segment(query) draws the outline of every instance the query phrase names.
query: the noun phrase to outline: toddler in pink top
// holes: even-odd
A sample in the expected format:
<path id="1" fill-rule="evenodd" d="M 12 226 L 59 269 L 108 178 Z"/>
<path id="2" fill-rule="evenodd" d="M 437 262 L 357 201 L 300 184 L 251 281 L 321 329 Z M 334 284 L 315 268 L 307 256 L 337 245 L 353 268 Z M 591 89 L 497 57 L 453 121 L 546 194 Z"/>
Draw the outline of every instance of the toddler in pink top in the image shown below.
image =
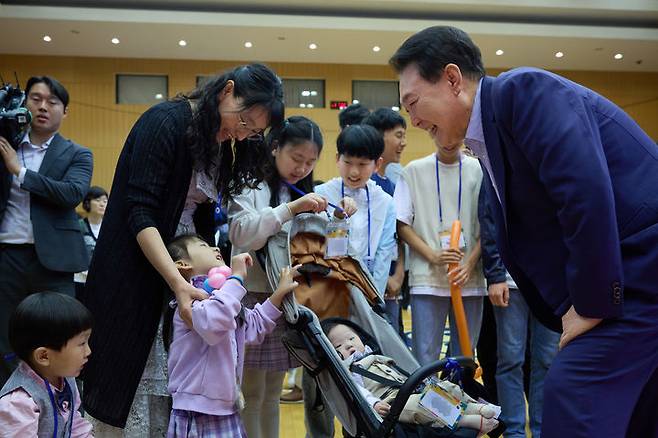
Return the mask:
<path id="1" fill-rule="evenodd" d="M 194 437 L 247 437 L 238 412 L 245 405 L 240 389 L 244 356 L 244 345 L 261 343 L 266 334 L 272 331 L 281 313 L 280 308 L 283 298 L 298 285 L 293 279 L 297 268 L 283 268 L 278 288 L 268 300 L 252 309 L 245 309 L 240 303 L 247 291 L 242 284 L 248 269 L 254 263 L 248 253 L 233 256 L 231 263 L 232 273 L 219 289 L 211 291 L 208 299 L 192 302 L 192 327 L 188 327 L 176 311 L 173 322 L 174 332 L 168 360 L 169 379 L 168 390 L 172 395 L 173 403 L 167 438 Z M 167 248 L 181 274 L 194 285 L 201 285 L 209 270 L 215 267 L 225 266 L 218 248 L 210 246 L 198 236 L 184 235 L 174 239 Z"/>
<path id="2" fill-rule="evenodd" d="M 92 436 L 92 425 L 79 414 L 80 400 L 74 378 L 79 375 L 91 352 L 88 342 L 91 332 L 92 318 L 88 309 L 73 297 L 53 292 L 43 292 L 29 295 L 17 306 L 10 319 L 8 329 L 8 339 L 14 353 L 21 362 L 0 391 L 0 437 L 28 437 L 51 438 L 69 437 L 80 438 Z"/>

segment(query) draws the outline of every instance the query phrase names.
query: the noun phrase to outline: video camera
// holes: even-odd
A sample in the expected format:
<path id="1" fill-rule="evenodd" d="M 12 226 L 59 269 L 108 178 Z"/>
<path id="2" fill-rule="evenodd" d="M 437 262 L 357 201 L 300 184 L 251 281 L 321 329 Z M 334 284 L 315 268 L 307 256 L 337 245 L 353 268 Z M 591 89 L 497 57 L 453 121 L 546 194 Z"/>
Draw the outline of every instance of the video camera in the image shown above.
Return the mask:
<path id="1" fill-rule="evenodd" d="M 31 114 L 25 106 L 26 95 L 17 84 L 16 88 L 10 84 L 5 83 L 0 89 L 0 136 L 4 137 L 16 150 L 32 118 Z"/>

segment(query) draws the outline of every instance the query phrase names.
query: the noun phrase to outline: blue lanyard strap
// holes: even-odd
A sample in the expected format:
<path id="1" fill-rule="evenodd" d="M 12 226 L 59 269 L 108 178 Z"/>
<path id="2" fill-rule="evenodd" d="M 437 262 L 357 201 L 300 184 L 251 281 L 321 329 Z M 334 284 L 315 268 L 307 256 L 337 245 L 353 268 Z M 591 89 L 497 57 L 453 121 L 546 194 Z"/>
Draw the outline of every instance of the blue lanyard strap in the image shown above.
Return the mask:
<path id="1" fill-rule="evenodd" d="M 368 235 L 367 242 L 368 246 L 367 247 L 367 256 L 370 257 L 371 255 L 371 244 L 370 240 L 371 230 L 371 224 L 370 201 L 369 190 L 366 182 L 365 188 L 367 203 L 367 213 Z M 341 198 L 345 198 L 344 186 L 344 182 L 341 181 Z"/>
<path id="2" fill-rule="evenodd" d="M 55 401 L 55 397 L 52 391 L 50 383 L 44 378 L 44 383 L 48 392 L 51 404 L 53 410 L 54 422 L 54 427 L 53 438 L 58 438 L 58 427 L 59 411 L 57 403 Z M 70 387 L 68 387 L 68 382 L 63 378 L 64 384 L 64 391 L 71 391 L 69 405 L 69 438 L 71 437 L 72 432 L 74 404 L 75 403 L 72 391 Z"/>
<path id="3" fill-rule="evenodd" d="M 441 195 L 440 183 L 439 170 L 439 161 L 438 156 L 435 155 L 436 163 L 436 175 L 438 198 L 438 206 L 440 226 L 443 224 L 442 210 Z M 462 160 L 460 155 L 459 162 L 459 171 L 458 206 L 458 219 L 460 219 L 461 208 L 462 188 Z"/>
<path id="4" fill-rule="evenodd" d="M 53 410 L 54 420 L 54 427 L 53 438 L 57 438 L 58 434 L 58 408 L 55 402 L 54 394 L 53 394 L 52 390 L 48 381 L 44 378 L 44 383 L 46 386 L 49 396 Z"/>
<path id="5" fill-rule="evenodd" d="M 284 181 L 284 184 L 292 190 L 302 196 L 306 196 L 306 193 L 292 184 L 289 183 Z M 341 212 L 343 212 L 342 208 L 329 202 L 328 201 L 328 205 Z"/>

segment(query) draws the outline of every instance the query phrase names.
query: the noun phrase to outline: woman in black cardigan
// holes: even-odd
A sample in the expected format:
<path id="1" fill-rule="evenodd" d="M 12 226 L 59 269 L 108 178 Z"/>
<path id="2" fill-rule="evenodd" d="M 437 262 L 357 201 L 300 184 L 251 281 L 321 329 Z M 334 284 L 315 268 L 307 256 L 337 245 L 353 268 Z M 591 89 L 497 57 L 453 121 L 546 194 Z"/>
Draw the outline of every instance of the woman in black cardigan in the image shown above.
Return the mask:
<path id="1" fill-rule="evenodd" d="M 264 129 L 281 125 L 284 110 L 282 84 L 274 72 L 264 65 L 252 64 L 236 68 L 212 79 L 188 95 L 155 105 L 141 116 L 130 132 L 118 161 L 109 202 L 88 277 L 85 303 L 91 311 L 95 320 L 91 342 L 92 355 L 84 371 L 84 409 L 97 419 L 114 426 L 123 428 L 156 333 L 164 301 L 173 290 L 183 319 L 191 326 L 191 301 L 206 297 L 203 293 L 191 286 L 179 273 L 164 246 L 182 226 L 191 228 L 214 244 L 212 194 L 220 191 L 225 200 L 247 187 L 254 187 L 261 179 L 262 142 Z"/>

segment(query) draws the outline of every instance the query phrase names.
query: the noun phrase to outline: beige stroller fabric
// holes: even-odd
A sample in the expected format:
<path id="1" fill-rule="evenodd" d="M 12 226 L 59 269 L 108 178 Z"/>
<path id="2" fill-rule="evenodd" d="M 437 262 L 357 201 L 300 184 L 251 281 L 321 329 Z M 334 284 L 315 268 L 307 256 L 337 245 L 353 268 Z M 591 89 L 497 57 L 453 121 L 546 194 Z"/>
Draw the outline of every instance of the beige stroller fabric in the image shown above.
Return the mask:
<path id="1" fill-rule="evenodd" d="M 334 357 L 336 363 L 340 363 L 340 359 L 327 338 L 323 335 L 318 318 L 322 315 L 321 319 L 333 316 L 345 317 L 356 323 L 375 338 L 383 354 L 393 358 L 399 367 L 412 374 L 420 366 L 396 331 L 387 321 L 373 310 L 373 305 L 383 305 L 383 300 L 378 295 L 371 276 L 362 260 L 352 250 L 347 258 L 336 260 L 324 260 L 325 229 L 328 220 L 325 214 L 306 214 L 296 215 L 288 233 L 283 231 L 270 238 L 265 248 L 266 260 L 266 272 L 271 286 L 275 289 L 278 282 L 281 268 L 299 263 L 313 263 L 330 268 L 329 281 L 325 283 L 313 276 L 310 288 L 305 286 L 304 278 L 298 279 L 300 286 L 285 298 L 282 305 L 285 318 L 290 324 L 295 324 L 299 319 L 300 302 L 315 314 L 313 323 L 320 334 L 326 353 Z M 346 430 L 352 435 L 356 435 L 357 425 L 351 410 L 355 408 L 347 404 L 341 391 L 336 385 L 327 369 L 320 371 L 315 378 L 331 409 Z M 371 406 L 372 416 L 381 419 Z"/>

